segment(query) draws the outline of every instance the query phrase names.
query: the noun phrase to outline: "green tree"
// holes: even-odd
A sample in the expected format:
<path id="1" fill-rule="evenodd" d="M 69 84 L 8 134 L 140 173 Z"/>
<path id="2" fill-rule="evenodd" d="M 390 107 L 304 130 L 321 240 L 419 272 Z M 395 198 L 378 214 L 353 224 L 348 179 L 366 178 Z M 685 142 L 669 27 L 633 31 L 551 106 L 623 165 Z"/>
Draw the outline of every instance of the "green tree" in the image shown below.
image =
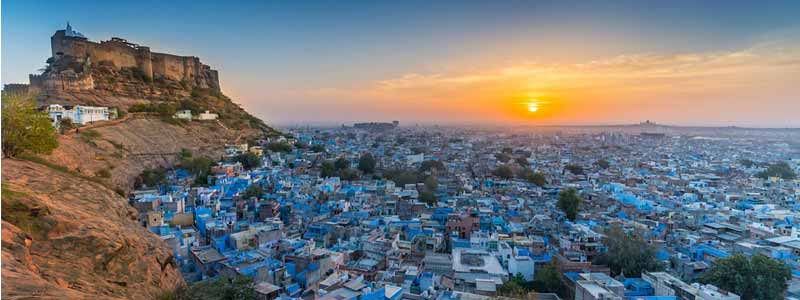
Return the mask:
<path id="1" fill-rule="evenodd" d="M 783 262 L 758 254 L 753 256 L 749 259 L 743 255 L 738 254 L 733 256 L 717 260 L 711 268 L 700 277 L 700 282 L 714 285 L 724 290 L 740 295 L 742 300 L 750 300 L 754 299 L 767 300 L 784 299 L 784 295 L 788 287 L 787 283 L 792 277 L 790 268 Z"/>
<path id="2" fill-rule="evenodd" d="M 71 119 L 67 118 L 62 118 L 58 123 L 58 128 L 61 133 L 64 133 L 69 132 L 78 127 L 77 124 L 73 123 Z"/>
<path id="3" fill-rule="evenodd" d="M 325 146 L 320 144 L 316 144 L 312 146 L 311 145 L 310 150 L 311 152 L 318 153 L 325 152 Z"/>
<path id="4" fill-rule="evenodd" d="M 445 171 L 446 169 L 445 165 L 440 161 L 432 160 L 426 160 L 421 163 L 419 170 L 421 172 L 431 171 L 434 170 L 441 171 Z"/>
<path id="5" fill-rule="evenodd" d="M 438 201 L 437 197 L 436 196 L 433 192 L 426 189 L 427 190 L 423 190 L 420 194 L 420 200 L 425 203 L 432 205 L 435 205 Z"/>
<path id="6" fill-rule="evenodd" d="M 292 147 L 289 143 L 283 142 L 272 142 L 267 145 L 267 149 L 273 152 L 279 152 L 288 153 L 292 151 Z"/>
<path id="7" fill-rule="evenodd" d="M 183 147 L 180 151 L 179 155 L 181 159 L 185 159 L 193 157 L 191 156 L 193 155 L 191 150 L 184 148 Z"/>
<path id="8" fill-rule="evenodd" d="M 765 171 L 759 172 L 756 176 L 760 178 L 765 179 L 772 177 L 779 177 L 786 180 L 792 180 L 798 177 L 797 175 L 788 163 L 781 161 L 770 165 Z"/>
<path id="9" fill-rule="evenodd" d="M 370 174 L 374 172 L 376 165 L 376 161 L 374 157 L 371 153 L 365 153 L 360 157 L 358 167 L 359 170 L 366 174 Z"/>
<path id="10" fill-rule="evenodd" d="M 348 168 L 350 164 L 344 157 L 340 157 L 335 160 L 334 165 L 336 170 L 340 170 Z"/>
<path id="11" fill-rule="evenodd" d="M 235 161 L 240 162 L 245 169 L 251 169 L 256 168 L 261 166 L 262 162 L 262 161 L 261 157 L 253 153 L 248 152 L 237 156 L 235 157 Z"/>
<path id="12" fill-rule="evenodd" d="M 569 188 L 560 192 L 558 198 L 557 207 L 564 212 L 566 216 L 570 221 L 574 221 L 576 219 L 582 200 L 578 195 L 576 190 L 573 188 Z"/>
<path id="13" fill-rule="evenodd" d="M 578 165 L 570 164 L 566 166 L 565 165 L 565 169 L 573 174 L 578 175 L 583 175 L 584 173 L 584 168 Z"/>
<path id="14" fill-rule="evenodd" d="M 498 168 L 493 171 L 494 175 L 499 177 L 503 179 L 508 179 L 512 178 L 514 174 L 513 171 L 510 167 L 506 165 L 503 165 L 498 167 Z"/>
<path id="15" fill-rule="evenodd" d="M 149 187 L 154 187 L 165 182 L 166 182 L 166 170 L 162 168 L 158 168 L 154 169 L 147 169 L 142 172 L 135 180 L 134 184 L 137 189 L 143 185 Z"/>
<path id="16" fill-rule="evenodd" d="M 324 161 L 321 166 L 320 173 L 321 171 L 320 177 L 327 178 L 333 176 L 334 176 L 336 171 L 334 162 L 330 161 Z"/>
<path id="17" fill-rule="evenodd" d="M 528 168 L 526 168 L 521 172 L 520 177 L 522 178 L 529 182 L 541 187 L 548 183 L 544 174 L 540 172 L 535 172 Z"/>
<path id="18" fill-rule="evenodd" d="M 755 165 L 755 162 L 749 159 L 740 159 L 738 162 L 743 166 L 746 168 L 749 168 Z"/>
<path id="19" fill-rule="evenodd" d="M 254 197 L 258 199 L 262 198 L 261 197 L 264 193 L 264 189 L 258 184 L 252 184 L 242 193 L 242 198 L 247 199 L 253 198 Z"/>
<path id="20" fill-rule="evenodd" d="M 10 96 L 3 92 L 2 97 L 2 152 L 5 157 L 14 157 L 25 152 L 38 153 L 49 153 L 59 145 L 56 136 L 56 132 L 47 113 L 36 110 L 34 101 L 29 98 L 25 98 L 17 96 Z"/>
<path id="21" fill-rule="evenodd" d="M 345 168 L 338 171 L 339 177 L 343 180 L 349 180 L 347 181 L 355 180 L 359 178 L 359 176 L 358 172 L 354 170 L 349 168 Z"/>
<path id="22" fill-rule="evenodd" d="M 256 299 L 253 279 L 245 276 L 240 276 L 232 277 L 223 276 L 216 278 L 194 283 L 185 288 L 179 290 L 175 292 L 175 297 L 166 297 L 167 299 L 188 300 L 252 300 Z"/>
<path id="23" fill-rule="evenodd" d="M 561 275 L 557 268 L 556 264 L 553 262 L 536 271 L 535 277 L 532 285 L 534 289 L 538 292 L 551 293 L 559 293 L 564 288 L 563 284 L 561 280 Z"/>
<path id="24" fill-rule="evenodd" d="M 608 247 L 608 251 L 595 259 L 595 263 L 609 266 L 613 275 L 623 274 L 627 277 L 639 277 L 643 271 L 659 271 L 663 270 L 664 266 L 656 257 L 656 249 L 642 238 L 641 234 L 635 233 L 626 233 L 621 226 L 612 226 L 605 232 L 605 236 L 604 244 Z"/>
<path id="25" fill-rule="evenodd" d="M 498 295 L 509 297 L 518 297 L 526 295 L 527 293 L 531 291 L 531 287 L 525 280 L 521 273 L 517 273 L 516 275 L 511 277 L 497 289 Z"/>

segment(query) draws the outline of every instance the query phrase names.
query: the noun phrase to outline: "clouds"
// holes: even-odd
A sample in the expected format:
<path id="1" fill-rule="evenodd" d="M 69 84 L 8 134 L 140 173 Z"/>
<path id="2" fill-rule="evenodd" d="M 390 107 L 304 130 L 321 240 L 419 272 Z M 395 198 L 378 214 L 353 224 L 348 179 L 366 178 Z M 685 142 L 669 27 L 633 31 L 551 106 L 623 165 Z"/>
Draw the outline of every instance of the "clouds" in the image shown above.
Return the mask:
<path id="1" fill-rule="evenodd" d="M 619 122 L 661 117 L 667 122 L 714 123 L 758 123 L 764 121 L 760 116 L 742 114 L 743 107 L 756 107 L 754 103 L 761 103 L 761 107 L 780 111 L 794 104 L 789 100 L 800 95 L 796 82 L 800 75 L 800 39 L 787 38 L 760 42 L 744 49 L 693 53 L 659 54 L 654 53 L 628 54 L 586 61 L 553 63 L 545 62 L 532 62 L 508 63 L 481 69 L 458 72 L 411 72 L 395 77 L 311 91 L 307 95 L 360 102 L 371 107 L 373 111 L 390 111 L 400 114 L 410 113 L 406 118 L 429 117 L 439 121 L 466 121 L 566 123 Z M 719 118 L 715 120 L 706 116 L 693 122 L 688 117 L 699 117 L 686 112 L 691 106 L 712 109 Z M 521 104 L 530 99 L 547 100 L 545 105 L 534 115 Z M 762 115 L 782 117 L 780 113 L 773 114 L 768 112 Z"/>
<path id="2" fill-rule="evenodd" d="M 740 49 L 673 53 L 631 53 L 585 60 L 537 61 L 527 57 L 500 62 L 482 61 L 437 61 L 435 66 L 381 78 L 341 81 L 322 87 L 298 87 L 274 90 L 270 94 L 281 107 L 269 107 L 269 112 L 283 112 L 287 118 L 299 118 L 303 115 L 312 115 L 319 120 L 342 122 L 397 119 L 407 122 L 433 123 L 598 124 L 638 122 L 647 119 L 670 124 L 764 126 L 800 126 L 800 122 L 792 112 L 800 110 L 800 87 L 796 78 L 800 78 L 800 34 L 784 34 L 760 40 Z M 532 101 L 538 103 L 535 112 L 527 105 Z"/>

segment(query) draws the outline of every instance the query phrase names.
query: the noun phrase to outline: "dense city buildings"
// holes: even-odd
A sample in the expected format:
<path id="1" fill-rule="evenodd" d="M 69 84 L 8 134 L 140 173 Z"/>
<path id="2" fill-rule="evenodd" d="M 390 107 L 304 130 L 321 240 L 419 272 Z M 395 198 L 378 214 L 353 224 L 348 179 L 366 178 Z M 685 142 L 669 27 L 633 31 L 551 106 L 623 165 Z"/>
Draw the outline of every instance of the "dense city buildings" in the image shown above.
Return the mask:
<path id="1" fill-rule="evenodd" d="M 794 226 L 800 184 L 795 175 L 800 164 L 794 131 L 665 127 L 648 122 L 633 126 L 496 129 L 444 127 L 400 127 L 377 130 L 375 124 L 333 128 L 288 128 L 285 135 L 227 147 L 227 158 L 210 167 L 208 172 L 195 172 L 186 166 L 166 172 L 163 180 L 139 186 L 130 201 L 147 221 L 142 224 L 171 244 L 186 281 L 193 282 L 240 274 L 253 278 L 263 299 L 434 299 L 495 297 L 560 299 L 741 299 L 738 295 L 701 278 L 719 262 L 732 257 L 764 257 L 786 269 L 787 298 L 800 296 L 800 235 Z M 786 167 L 785 173 L 775 172 L 777 165 Z M 575 200 L 576 206 L 563 204 Z"/>

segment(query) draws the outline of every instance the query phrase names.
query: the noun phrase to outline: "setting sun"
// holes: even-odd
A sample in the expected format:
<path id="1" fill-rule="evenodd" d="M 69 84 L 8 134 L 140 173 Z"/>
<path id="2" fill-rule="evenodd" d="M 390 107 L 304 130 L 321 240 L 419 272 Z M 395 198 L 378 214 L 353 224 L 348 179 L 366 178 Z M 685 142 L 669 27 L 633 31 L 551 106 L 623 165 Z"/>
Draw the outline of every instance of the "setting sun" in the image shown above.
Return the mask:
<path id="1" fill-rule="evenodd" d="M 534 112 L 538 111 L 539 107 L 539 106 L 538 102 L 528 102 L 527 104 L 529 113 L 530 112 Z"/>

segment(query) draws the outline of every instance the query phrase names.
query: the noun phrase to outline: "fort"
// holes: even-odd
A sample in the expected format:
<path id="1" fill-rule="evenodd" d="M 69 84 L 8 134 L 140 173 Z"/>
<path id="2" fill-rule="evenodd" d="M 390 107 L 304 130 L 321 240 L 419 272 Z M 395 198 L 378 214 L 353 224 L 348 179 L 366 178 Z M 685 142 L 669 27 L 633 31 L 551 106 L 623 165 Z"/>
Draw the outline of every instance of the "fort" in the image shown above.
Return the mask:
<path id="1" fill-rule="evenodd" d="M 6 85 L 5 89 L 11 92 L 31 92 L 39 90 L 58 90 L 73 91 L 90 90 L 94 88 L 94 84 L 90 70 L 93 65 L 100 65 L 109 66 L 117 70 L 124 69 L 130 69 L 147 81 L 162 80 L 179 82 L 187 86 L 220 90 L 218 75 L 217 71 L 202 63 L 198 57 L 152 52 L 149 47 L 135 44 L 114 36 L 110 40 L 97 42 L 90 41 L 82 34 L 76 31 L 67 23 L 66 29 L 57 30 L 51 38 L 51 47 L 52 55 L 48 61 L 48 66 L 44 74 L 33 74 L 29 76 L 30 86 L 26 87 L 19 85 Z"/>

